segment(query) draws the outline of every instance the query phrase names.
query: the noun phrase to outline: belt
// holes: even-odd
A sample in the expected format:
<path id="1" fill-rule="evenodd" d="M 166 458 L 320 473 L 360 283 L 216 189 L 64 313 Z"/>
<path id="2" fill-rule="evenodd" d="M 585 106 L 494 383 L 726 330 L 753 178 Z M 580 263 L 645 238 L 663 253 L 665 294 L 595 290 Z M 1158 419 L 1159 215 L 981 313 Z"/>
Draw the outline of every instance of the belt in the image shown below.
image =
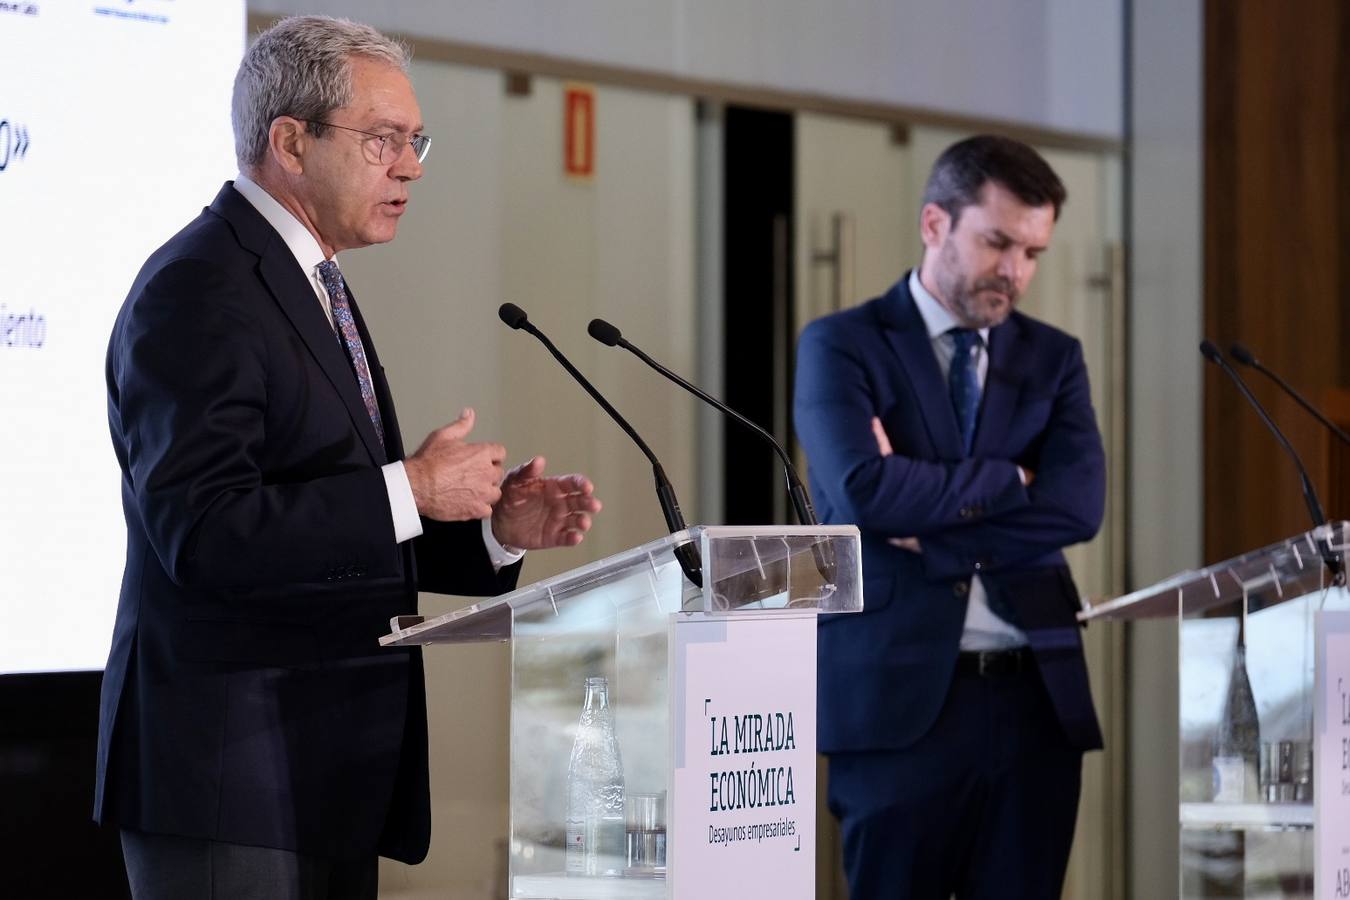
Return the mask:
<path id="1" fill-rule="evenodd" d="M 1003 650 L 975 651 L 962 651 L 957 654 L 956 673 L 975 675 L 985 677 L 1020 673 L 1031 670 L 1034 664 L 1034 657 L 1029 647 L 1024 646 Z"/>

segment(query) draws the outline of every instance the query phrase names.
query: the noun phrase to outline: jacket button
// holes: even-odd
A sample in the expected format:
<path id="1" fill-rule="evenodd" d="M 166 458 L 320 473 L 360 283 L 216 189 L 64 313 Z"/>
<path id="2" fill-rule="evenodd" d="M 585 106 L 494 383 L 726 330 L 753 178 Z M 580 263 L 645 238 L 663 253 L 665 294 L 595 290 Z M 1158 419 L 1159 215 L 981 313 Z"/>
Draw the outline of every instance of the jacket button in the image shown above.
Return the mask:
<path id="1" fill-rule="evenodd" d="M 969 590 L 969 583 L 965 581 L 961 581 L 954 584 L 953 589 L 954 595 L 959 598 L 966 596 Z"/>

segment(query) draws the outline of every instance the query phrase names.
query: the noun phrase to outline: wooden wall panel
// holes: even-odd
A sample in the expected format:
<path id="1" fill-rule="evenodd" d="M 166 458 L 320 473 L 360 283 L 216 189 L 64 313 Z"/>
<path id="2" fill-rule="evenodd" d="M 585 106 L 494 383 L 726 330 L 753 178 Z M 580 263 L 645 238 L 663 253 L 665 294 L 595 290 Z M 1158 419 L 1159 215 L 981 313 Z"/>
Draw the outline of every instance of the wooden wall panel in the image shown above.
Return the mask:
<path id="1" fill-rule="evenodd" d="M 1205 66 L 1205 333 L 1222 347 L 1239 340 L 1309 397 L 1325 397 L 1338 388 L 1350 387 L 1350 354 L 1346 349 L 1350 326 L 1350 210 L 1350 131 L 1350 10 L 1342 0 L 1206 0 Z M 1294 467 L 1224 375 L 1214 366 L 1206 366 L 1204 416 L 1205 560 L 1218 561 L 1307 529 L 1309 521 Z M 1332 458 L 1322 428 L 1255 372 L 1241 370 L 1305 460 L 1331 516 L 1350 516 L 1350 510 L 1326 504 Z"/>
<path id="2" fill-rule="evenodd" d="M 1328 487 L 1326 500 L 1329 518 L 1350 518 L 1350 446 L 1328 430 L 1323 435 L 1328 461 Z M 1339 388 L 1329 391 L 1320 406 L 1326 415 L 1344 432 L 1350 433 L 1350 390 Z M 1350 354 L 1343 354 L 1343 360 Z"/>

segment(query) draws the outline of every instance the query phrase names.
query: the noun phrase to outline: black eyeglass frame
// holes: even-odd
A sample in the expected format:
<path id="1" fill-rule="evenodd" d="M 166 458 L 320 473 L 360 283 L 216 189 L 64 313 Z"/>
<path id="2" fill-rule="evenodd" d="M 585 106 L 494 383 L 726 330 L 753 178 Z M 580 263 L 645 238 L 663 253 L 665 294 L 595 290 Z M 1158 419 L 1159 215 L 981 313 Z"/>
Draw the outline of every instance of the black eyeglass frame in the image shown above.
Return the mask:
<path id="1" fill-rule="evenodd" d="M 377 154 L 378 162 L 383 165 L 392 165 L 401 155 L 404 147 L 411 146 L 418 162 L 422 164 L 428 155 L 431 142 L 430 137 L 421 133 L 411 134 L 397 146 L 397 151 L 388 161 L 384 159 L 386 149 L 391 149 L 391 139 L 399 137 L 402 132 L 375 133 L 320 120 L 299 119 L 308 124 L 345 130 L 363 135 L 380 141 L 380 148 Z"/>

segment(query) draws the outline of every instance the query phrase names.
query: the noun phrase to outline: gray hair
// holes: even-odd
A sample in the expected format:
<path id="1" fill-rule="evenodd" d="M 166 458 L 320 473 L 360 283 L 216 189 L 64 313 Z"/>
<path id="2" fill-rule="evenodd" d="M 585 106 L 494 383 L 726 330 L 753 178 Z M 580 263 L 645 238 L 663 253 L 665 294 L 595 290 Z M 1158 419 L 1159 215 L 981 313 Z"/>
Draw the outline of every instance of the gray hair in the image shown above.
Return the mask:
<path id="1" fill-rule="evenodd" d="M 352 102 L 351 58 L 360 57 L 389 64 L 407 73 L 410 60 L 409 47 L 364 24 L 322 16 L 287 17 L 259 35 L 246 52 L 235 77 L 232 102 L 232 120 L 237 161 L 241 171 L 253 171 L 267 155 L 271 122 L 284 115 L 313 122 L 327 119 L 330 113 Z M 310 124 L 308 129 L 320 138 L 327 129 Z"/>

